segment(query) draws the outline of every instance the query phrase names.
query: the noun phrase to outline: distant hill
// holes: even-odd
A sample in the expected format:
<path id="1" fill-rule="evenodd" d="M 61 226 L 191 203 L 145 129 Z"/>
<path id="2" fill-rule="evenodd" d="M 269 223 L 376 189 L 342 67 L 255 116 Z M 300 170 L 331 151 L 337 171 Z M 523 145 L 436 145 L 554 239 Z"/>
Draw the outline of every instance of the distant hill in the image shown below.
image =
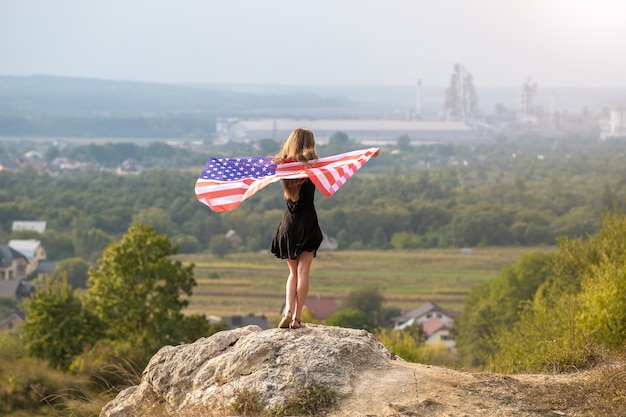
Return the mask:
<path id="1" fill-rule="evenodd" d="M 107 80 L 42 76 L 18 77 L 0 76 L 0 113 L 25 115 L 27 113 L 58 115 L 65 114 L 106 116 L 114 114 L 145 114 L 150 115 L 166 113 L 174 114 L 199 112 L 228 114 L 257 108 L 280 107 L 337 107 L 350 106 L 350 102 L 343 96 L 323 97 L 309 93 L 300 93 L 296 91 L 280 93 L 265 92 L 261 93 L 236 91 L 217 86 L 209 87 Z"/>
<path id="2" fill-rule="evenodd" d="M 309 119 L 324 118 L 383 118 L 406 117 L 416 106 L 416 86 L 309 86 L 230 84 L 165 84 L 95 79 L 45 76 L 0 76 L 0 136 L 149 137 L 207 137 L 215 132 L 215 117 L 272 117 Z M 594 115 L 604 107 L 626 103 L 626 89 L 548 89 L 539 85 L 536 96 L 535 105 L 549 111 L 552 93 L 556 112 L 580 112 L 585 108 Z M 519 88 L 482 88 L 476 86 L 479 107 L 484 114 L 491 114 L 498 104 L 513 110 L 517 107 Z M 436 119 L 443 106 L 446 87 L 439 86 L 422 86 L 420 98 L 422 113 L 426 118 Z"/>

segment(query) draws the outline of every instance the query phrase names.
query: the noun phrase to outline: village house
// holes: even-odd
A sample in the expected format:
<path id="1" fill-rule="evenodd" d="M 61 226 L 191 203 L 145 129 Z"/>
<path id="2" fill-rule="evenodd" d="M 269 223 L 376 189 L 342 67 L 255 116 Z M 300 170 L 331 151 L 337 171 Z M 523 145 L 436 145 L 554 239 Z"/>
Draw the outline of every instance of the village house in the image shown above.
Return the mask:
<path id="1" fill-rule="evenodd" d="M 28 261 L 26 269 L 26 276 L 35 273 L 39 267 L 39 263 L 46 260 L 47 256 L 45 249 L 39 240 L 31 239 L 14 239 L 9 241 L 8 247 L 22 254 Z"/>
<path id="2" fill-rule="evenodd" d="M 0 245 L 0 281 L 7 280 L 18 280 L 26 278 L 29 261 L 23 254 L 7 245 Z"/>
<path id="3" fill-rule="evenodd" d="M 450 349 L 454 349 L 455 343 L 450 335 L 450 331 L 454 326 L 454 319 L 460 315 L 459 311 L 447 310 L 442 308 L 434 302 L 427 302 L 414 309 L 409 311 L 394 319 L 395 323 L 394 330 L 400 331 L 412 325 L 417 325 L 421 327 L 423 332 L 427 338 L 426 343 L 431 344 L 442 342 Z"/>
<path id="4" fill-rule="evenodd" d="M 20 167 L 18 163 L 16 161 L 7 159 L 5 158 L 0 158 L 0 171 L 16 173 L 17 172 L 19 172 Z"/>
<path id="5" fill-rule="evenodd" d="M 14 312 L 4 319 L 0 319 L 0 332 L 6 331 L 10 331 L 16 329 L 19 325 L 25 321 L 24 317 L 20 313 Z"/>
<path id="6" fill-rule="evenodd" d="M 12 232 L 27 231 L 34 231 L 38 233 L 44 233 L 46 229 L 46 225 L 47 225 L 46 221 L 13 221 L 12 226 Z"/>
<path id="7" fill-rule="evenodd" d="M 30 284 L 24 280 L 18 279 L 20 280 L 0 280 L 0 297 L 3 297 L 15 299 L 19 301 L 26 297 L 28 297 L 35 292 L 35 288 Z"/>

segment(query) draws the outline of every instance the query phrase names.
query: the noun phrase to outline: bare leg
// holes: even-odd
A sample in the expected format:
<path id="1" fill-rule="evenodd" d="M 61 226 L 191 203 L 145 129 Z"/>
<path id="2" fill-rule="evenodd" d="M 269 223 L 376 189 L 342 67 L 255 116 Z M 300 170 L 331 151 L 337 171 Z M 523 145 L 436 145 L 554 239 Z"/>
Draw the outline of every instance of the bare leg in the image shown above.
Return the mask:
<path id="1" fill-rule="evenodd" d="M 302 252 L 297 260 L 297 276 L 296 299 L 296 304 L 294 312 L 294 321 L 299 321 L 301 318 L 302 311 L 308 294 L 310 270 L 314 256 L 314 252 Z"/>
<path id="2" fill-rule="evenodd" d="M 296 258 L 295 260 L 287 259 L 287 264 L 289 268 L 289 274 L 286 285 L 286 298 L 285 303 L 287 311 L 290 316 L 295 312 L 297 297 L 298 270 L 298 261 Z"/>

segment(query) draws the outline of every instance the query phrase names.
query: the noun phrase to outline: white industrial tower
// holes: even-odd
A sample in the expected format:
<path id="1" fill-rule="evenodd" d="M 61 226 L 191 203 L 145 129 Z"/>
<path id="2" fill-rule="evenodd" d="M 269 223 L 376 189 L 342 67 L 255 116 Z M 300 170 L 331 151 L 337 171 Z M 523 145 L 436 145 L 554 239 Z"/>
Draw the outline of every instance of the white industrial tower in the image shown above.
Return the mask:
<path id="1" fill-rule="evenodd" d="M 456 64 L 454 68 L 454 72 L 451 76 L 450 87 L 446 89 L 445 98 L 444 112 L 446 120 L 455 120 L 466 121 L 470 120 L 477 115 L 478 111 L 477 98 L 473 83 L 473 78 L 470 72 L 466 70 L 464 66 L 460 64 Z"/>
<path id="2" fill-rule="evenodd" d="M 517 121 L 521 124 L 531 124 L 533 125 L 537 123 L 534 104 L 534 99 L 537 88 L 537 84 L 529 78 L 523 85 L 519 98 L 519 105 L 517 115 Z"/>
<path id="3" fill-rule="evenodd" d="M 422 113 L 421 104 L 421 80 L 419 79 L 417 80 L 416 93 L 416 98 L 415 117 L 417 120 L 421 119 L 421 111 Z"/>

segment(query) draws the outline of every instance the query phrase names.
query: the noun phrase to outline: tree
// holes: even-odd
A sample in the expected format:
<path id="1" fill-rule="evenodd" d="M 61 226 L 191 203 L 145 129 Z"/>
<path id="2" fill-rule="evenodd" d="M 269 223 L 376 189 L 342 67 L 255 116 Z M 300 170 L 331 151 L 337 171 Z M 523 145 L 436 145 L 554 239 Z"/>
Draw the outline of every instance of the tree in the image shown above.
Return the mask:
<path id="1" fill-rule="evenodd" d="M 401 150 L 405 151 L 410 150 L 411 146 L 411 140 L 409 136 L 407 135 L 403 135 L 397 138 L 397 146 L 399 150 Z"/>
<path id="2" fill-rule="evenodd" d="M 105 334 L 108 339 L 115 341 L 129 341 L 143 351 L 146 355 L 150 355 L 165 344 L 175 344 L 192 340 L 208 330 L 208 323 L 204 329 L 198 329 L 196 318 L 186 318 L 182 311 L 189 301 L 180 299 L 181 293 L 190 296 L 196 283 L 193 274 L 194 264 L 183 266 L 180 261 L 171 261 L 170 256 L 177 254 L 177 248 L 173 246 L 166 235 L 157 235 L 152 227 L 142 224 L 133 224 L 119 242 L 112 243 L 106 248 L 98 262 L 98 268 L 90 270 L 86 305 L 105 324 Z M 193 320 L 194 334 L 188 334 L 189 322 Z"/>
<path id="3" fill-rule="evenodd" d="M 271 139 L 261 139 L 259 142 L 260 151 L 262 155 L 272 155 L 278 153 L 280 149 L 280 144 L 277 142 Z"/>
<path id="4" fill-rule="evenodd" d="M 172 221 L 168 213 L 163 209 L 156 207 L 150 207 L 152 208 L 143 209 L 133 216 L 132 217 L 132 223 L 141 223 L 149 225 L 155 229 L 156 233 L 172 235 L 176 233 L 176 226 Z"/>
<path id="5" fill-rule="evenodd" d="M 65 278 L 72 289 L 81 288 L 86 288 L 86 285 L 89 274 L 88 273 L 90 266 L 90 264 L 81 258 L 77 257 L 76 258 L 64 259 L 58 263 L 53 273 L 53 277 L 60 279 Z"/>
<path id="6" fill-rule="evenodd" d="M 349 150 L 350 144 L 350 139 L 348 135 L 343 132 L 337 131 L 330 137 L 326 146 L 326 152 L 329 154 L 335 154 L 345 152 Z"/>
<path id="7" fill-rule="evenodd" d="M 212 253 L 222 259 L 226 254 L 230 252 L 231 248 L 231 245 L 227 238 L 223 235 L 215 235 L 210 239 L 209 249 Z"/>
<path id="8" fill-rule="evenodd" d="M 0 319 L 3 319 L 11 314 L 16 311 L 18 305 L 17 304 L 17 300 L 13 298 L 7 297 L 0 297 Z"/>
<path id="9" fill-rule="evenodd" d="M 33 356 L 47 360 L 53 367 L 67 369 L 74 357 L 96 342 L 101 335 L 101 322 L 88 310 L 83 308 L 82 302 L 73 292 L 67 281 L 47 277 L 43 287 L 38 289 L 33 296 L 25 301 L 26 315 L 27 319 L 24 325 L 24 339 L 29 352 Z"/>
<path id="10" fill-rule="evenodd" d="M 358 310 L 364 313 L 368 319 L 368 321 L 377 325 L 383 319 L 382 306 L 384 299 L 384 297 L 379 289 L 375 288 L 369 288 L 358 291 L 350 292 L 343 303 L 343 308 L 350 310 Z"/>
<path id="11" fill-rule="evenodd" d="M 328 145 L 335 146 L 344 146 L 348 144 L 349 144 L 350 140 L 348 135 L 347 134 L 343 132 L 337 131 L 329 138 Z"/>
<path id="12" fill-rule="evenodd" d="M 623 323 L 626 318 L 623 292 L 626 288 L 626 216 L 622 213 L 604 214 L 601 221 L 602 227 L 600 231 L 587 239 L 560 237 L 559 249 L 551 263 L 548 278 L 538 289 L 531 303 L 521 312 L 519 321 L 514 326 L 499 333 L 495 336 L 495 347 L 492 365 L 511 371 L 533 371 L 549 369 L 553 371 L 560 371 L 570 368 L 583 368 L 591 366 L 610 352 L 620 353 L 626 340 L 626 327 Z"/>
<path id="13" fill-rule="evenodd" d="M 533 252 L 524 255 L 512 266 L 505 266 L 495 280 L 483 284 L 473 289 L 466 300 L 462 316 L 457 319 L 456 339 L 458 349 L 464 362 L 469 366 L 485 365 L 494 351 L 494 337 L 504 329 L 511 329 L 519 319 L 524 305 L 533 299 L 538 289 L 547 279 L 550 273 L 551 254 L 539 252 Z"/>
<path id="14" fill-rule="evenodd" d="M 358 329 L 371 329 L 375 327 L 374 323 L 363 311 L 352 308 L 338 310 L 325 319 L 325 324 L 331 326 L 335 326 Z"/>

